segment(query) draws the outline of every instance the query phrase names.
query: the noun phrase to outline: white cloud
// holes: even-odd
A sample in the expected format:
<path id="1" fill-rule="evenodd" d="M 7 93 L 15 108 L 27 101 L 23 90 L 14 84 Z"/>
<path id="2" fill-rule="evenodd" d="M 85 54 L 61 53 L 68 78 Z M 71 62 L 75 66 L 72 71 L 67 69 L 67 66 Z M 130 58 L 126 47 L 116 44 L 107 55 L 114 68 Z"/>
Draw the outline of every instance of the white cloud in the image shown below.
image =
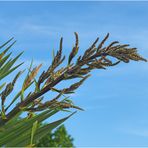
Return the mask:
<path id="1" fill-rule="evenodd" d="M 51 35 L 55 36 L 56 33 L 60 31 L 61 31 L 60 28 L 52 26 L 44 25 L 40 25 L 32 23 L 26 23 L 19 25 L 21 26 L 19 32 L 23 32 L 26 31 L 30 33 L 38 34 L 47 35 Z"/>
<path id="2" fill-rule="evenodd" d="M 122 122 L 118 124 L 117 130 L 123 133 L 130 135 L 144 137 L 148 137 L 148 120 L 140 117 L 138 119 L 138 117 L 135 119 L 131 118 L 126 120 L 120 121 Z"/>
<path id="3" fill-rule="evenodd" d="M 146 128 L 140 127 L 142 128 L 138 127 L 131 127 L 127 128 L 125 130 L 125 128 L 121 130 L 122 132 L 128 134 L 137 136 L 148 137 L 148 128 Z"/>

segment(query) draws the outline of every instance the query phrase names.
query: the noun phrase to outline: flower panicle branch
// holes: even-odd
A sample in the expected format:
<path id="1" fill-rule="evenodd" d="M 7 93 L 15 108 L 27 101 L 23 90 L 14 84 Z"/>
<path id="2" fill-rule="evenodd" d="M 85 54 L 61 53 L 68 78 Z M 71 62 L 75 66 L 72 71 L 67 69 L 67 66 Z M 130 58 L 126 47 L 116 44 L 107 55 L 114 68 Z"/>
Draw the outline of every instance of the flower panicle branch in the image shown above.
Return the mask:
<path id="1" fill-rule="evenodd" d="M 45 70 L 41 74 L 37 80 L 35 80 L 36 75 L 38 74 L 39 70 L 42 65 L 41 64 L 33 69 L 30 73 L 26 78 L 23 85 L 23 86 L 25 92 L 34 82 L 39 89 L 39 91 L 35 91 L 31 92 L 22 100 L 9 112 L 5 115 L 5 119 L 3 119 L 1 114 L 0 123 L 5 123 L 12 118 L 23 109 L 30 112 L 40 111 L 45 110 L 52 107 L 54 108 L 58 107 L 65 108 L 73 108 L 82 109 L 74 105 L 69 102 L 62 102 L 58 100 L 61 96 L 72 93 L 90 76 L 90 72 L 95 69 L 105 69 L 108 67 L 117 65 L 121 62 L 128 63 L 132 60 L 135 61 L 147 61 L 146 59 L 139 55 L 136 48 L 132 48 L 127 44 L 121 44 L 117 41 L 111 42 L 108 46 L 104 47 L 105 43 L 109 37 L 109 33 L 105 36 L 103 40 L 98 44 L 99 38 L 96 39 L 89 48 L 85 51 L 83 55 L 77 56 L 79 48 L 79 40 L 78 33 L 75 32 L 75 44 L 70 53 L 68 57 L 68 63 L 65 67 L 61 67 L 61 64 L 67 59 L 63 55 L 63 38 L 60 39 L 60 44 L 59 49 L 56 54 L 53 58 L 51 65 Z M 13 82 L 7 85 L 5 89 L 1 94 L 2 105 L 3 107 L 3 112 L 5 111 L 4 104 L 6 97 L 13 91 L 13 86 L 17 79 L 21 75 L 18 73 Z M 56 85 L 66 80 L 74 79 L 77 78 L 81 79 L 80 81 L 73 84 L 70 87 L 61 89 L 61 90 L 56 89 Z M 49 100 L 44 103 L 42 101 L 44 100 L 43 98 L 40 100 L 39 98 L 44 96 L 47 92 L 55 90 L 58 94 L 55 98 Z M 18 93 L 17 97 L 15 97 L 15 100 L 21 96 L 21 93 Z M 35 106 L 34 102 L 38 102 Z M 12 102 L 15 103 L 15 101 Z"/>

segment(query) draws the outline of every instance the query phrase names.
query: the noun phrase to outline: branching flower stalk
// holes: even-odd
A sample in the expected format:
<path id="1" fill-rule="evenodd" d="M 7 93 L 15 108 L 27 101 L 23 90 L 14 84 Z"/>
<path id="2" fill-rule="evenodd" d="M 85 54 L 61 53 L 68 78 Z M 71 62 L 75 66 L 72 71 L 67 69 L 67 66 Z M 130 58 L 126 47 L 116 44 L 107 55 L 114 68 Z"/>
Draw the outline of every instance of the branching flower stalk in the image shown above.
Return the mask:
<path id="1" fill-rule="evenodd" d="M 80 107 L 74 105 L 68 100 L 64 100 L 60 101 L 59 98 L 63 95 L 72 93 L 90 76 L 90 72 L 95 69 L 106 69 L 107 67 L 114 66 L 120 63 L 121 61 L 127 63 L 131 60 L 136 61 L 148 61 L 137 53 L 137 49 L 129 47 L 129 45 L 125 44 L 121 44 L 117 41 L 111 42 L 108 46 L 104 47 L 104 44 L 107 40 L 109 36 L 109 32 L 101 42 L 97 45 L 99 38 L 97 38 L 91 46 L 85 51 L 83 55 L 76 57 L 78 53 L 79 47 L 79 40 L 78 35 L 75 31 L 75 39 L 76 37 L 75 45 L 70 53 L 67 61 L 67 65 L 64 67 L 58 68 L 65 60 L 65 56 L 62 56 L 62 51 L 63 37 L 60 41 L 60 46 L 51 64 L 46 71 L 44 70 L 39 77 L 37 81 L 35 78 L 39 70 L 42 65 L 40 65 L 31 70 L 27 76 L 23 84 L 22 89 L 14 98 L 10 104 L 6 108 L 5 105 L 6 101 L 9 94 L 13 91 L 14 85 L 16 81 L 22 72 L 19 72 L 11 83 L 7 84 L 5 88 L 1 93 L 1 108 L 0 121 L 0 125 L 4 125 L 6 123 L 16 115 L 22 111 L 28 111 L 29 113 L 33 112 L 37 112 L 49 109 L 49 108 L 54 110 L 56 108 L 65 109 L 70 108 L 74 108 L 82 110 Z M 55 86 L 65 80 L 73 79 L 75 78 L 80 78 L 80 81 L 77 82 L 66 88 L 59 90 Z M 43 97 L 46 93 L 50 91 L 50 90 L 55 91 L 59 94 L 56 97 L 47 101 L 43 103 Z M 7 48 L 0 56 L 0 66 L 8 59 L 10 55 L 6 56 L 3 59 L 4 54 L 9 50 Z M 32 84 L 35 84 L 35 91 L 31 92 L 24 98 L 24 93 Z M 20 101 L 10 112 L 6 113 L 10 107 L 17 99 L 21 98 L 22 95 L 23 97 Z M 5 67 L 3 66 L 0 70 L 0 74 L 1 74 Z M 8 43 L 13 39 L 11 39 L 2 46 L 3 47 Z M 9 48 L 14 44 L 13 43 Z M 19 55 L 15 60 L 19 57 Z"/>

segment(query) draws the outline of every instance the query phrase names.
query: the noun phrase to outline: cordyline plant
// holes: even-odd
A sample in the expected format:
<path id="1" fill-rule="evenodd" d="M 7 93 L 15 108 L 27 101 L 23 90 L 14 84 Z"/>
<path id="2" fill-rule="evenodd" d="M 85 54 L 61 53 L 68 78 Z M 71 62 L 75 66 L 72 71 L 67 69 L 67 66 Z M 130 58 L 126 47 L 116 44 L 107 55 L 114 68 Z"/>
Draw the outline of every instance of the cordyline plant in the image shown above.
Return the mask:
<path id="1" fill-rule="evenodd" d="M 34 146 L 34 143 L 40 139 L 71 116 L 73 113 L 67 117 L 53 122 L 43 126 L 40 126 L 43 121 L 47 119 L 61 111 L 69 111 L 70 108 L 74 108 L 79 110 L 83 110 L 79 107 L 74 105 L 70 99 L 65 95 L 72 93 L 90 76 L 90 72 L 95 69 L 106 69 L 107 67 L 114 66 L 122 62 L 129 63 L 130 60 L 139 61 L 148 61 L 137 53 L 137 49 L 129 47 L 129 45 L 125 44 L 121 44 L 117 41 L 111 42 L 108 46 L 104 47 L 104 44 L 110 35 L 108 33 L 103 40 L 97 45 L 99 38 L 97 38 L 91 46 L 81 55 L 76 58 L 79 48 L 79 42 L 78 35 L 79 34 L 75 33 L 76 42 L 73 48 L 68 57 L 67 63 L 64 67 L 61 65 L 65 60 L 65 56 L 62 55 L 62 46 L 63 38 L 61 38 L 60 43 L 59 49 L 55 55 L 51 64 L 47 69 L 42 72 L 38 79 L 36 77 L 42 64 L 33 68 L 30 66 L 28 73 L 23 83 L 22 87 L 15 96 L 11 96 L 11 100 L 10 104 L 7 103 L 7 99 L 13 91 L 16 82 L 20 76 L 24 72 L 20 70 L 9 84 L 4 83 L 0 85 L 1 108 L 0 117 L 0 146 Z M 19 67 L 22 63 L 14 67 L 14 63 L 18 60 L 22 53 L 21 53 L 13 59 L 9 59 L 11 55 L 11 53 L 6 54 L 15 42 L 8 46 L 8 45 L 14 39 L 12 38 L 0 47 L 1 48 L 9 46 L 4 50 L 0 53 L 0 80 L 4 79 L 7 76 Z M 80 80 L 69 86 L 65 88 L 61 89 L 57 89 L 56 86 L 63 81 L 72 79 L 79 78 Z M 48 100 L 47 102 L 44 98 L 45 94 L 50 91 L 53 91 L 57 93 L 55 97 Z M 25 93 L 33 84 L 35 89 L 30 92 L 27 96 Z M 28 112 L 27 116 L 23 116 L 18 120 L 19 116 L 24 112 Z"/>

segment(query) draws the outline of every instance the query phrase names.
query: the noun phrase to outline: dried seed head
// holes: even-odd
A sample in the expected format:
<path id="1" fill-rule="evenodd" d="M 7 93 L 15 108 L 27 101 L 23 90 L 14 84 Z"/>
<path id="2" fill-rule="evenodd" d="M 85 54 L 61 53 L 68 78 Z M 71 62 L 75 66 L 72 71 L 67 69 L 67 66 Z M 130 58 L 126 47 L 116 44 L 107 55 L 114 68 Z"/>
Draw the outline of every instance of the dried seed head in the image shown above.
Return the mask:
<path id="1" fill-rule="evenodd" d="M 50 75 L 47 70 L 46 72 L 44 71 L 43 71 L 38 80 L 38 87 L 40 87 L 41 83 L 43 83 Z"/>
<path id="2" fill-rule="evenodd" d="M 115 44 L 120 43 L 117 41 L 115 41 L 110 44 L 109 45 L 108 47 L 107 45 L 106 52 L 111 49 L 111 47 Z"/>
<path id="3" fill-rule="evenodd" d="M 72 103 L 59 102 L 56 104 L 63 109 L 69 108 L 73 108 L 83 111 L 85 110 L 79 107 L 71 104 Z"/>
<path id="4" fill-rule="evenodd" d="M 135 53 L 133 53 L 128 55 L 131 60 L 139 61 L 139 60 L 147 62 L 148 61 L 139 55 Z"/>
<path id="5" fill-rule="evenodd" d="M 18 72 L 14 79 L 13 78 L 12 85 L 14 85 L 19 77 L 24 71 L 19 71 L 21 72 Z"/>
<path id="6" fill-rule="evenodd" d="M 40 65 L 36 67 L 32 70 L 30 74 L 25 81 L 23 86 L 25 89 L 28 85 L 29 87 L 29 85 L 33 79 L 34 79 L 42 65 L 41 63 Z"/>
<path id="7" fill-rule="evenodd" d="M 88 75 L 83 78 L 78 82 L 73 84 L 68 88 L 63 89 L 64 94 L 65 93 L 68 93 L 73 91 L 79 87 L 90 75 Z"/>
<path id="8" fill-rule="evenodd" d="M 99 51 L 102 47 L 107 39 L 108 39 L 109 35 L 109 33 L 107 33 L 107 34 L 103 40 L 102 41 L 97 48 L 97 51 Z"/>
<path id="9" fill-rule="evenodd" d="M 13 88 L 13 87 L 12 83 L 8 83 L 10 84 L 7 84 L 5 90 L 2 91 L 1 95 L 2 105 L 3 105 L 5 101 L 7 96 L 12 92 Z"/>
<path id="10" fill-rule="evenodd" d="M 76 40 L 75 45 L 72 50 L 72 51 L 69 56 L 68 63 L 69 64 L 70 64 L 72 60 L 78 52 L 79 47 L 78 46 L 79 42 L 78 35 L 75 31 L 75 36 Z"/>

